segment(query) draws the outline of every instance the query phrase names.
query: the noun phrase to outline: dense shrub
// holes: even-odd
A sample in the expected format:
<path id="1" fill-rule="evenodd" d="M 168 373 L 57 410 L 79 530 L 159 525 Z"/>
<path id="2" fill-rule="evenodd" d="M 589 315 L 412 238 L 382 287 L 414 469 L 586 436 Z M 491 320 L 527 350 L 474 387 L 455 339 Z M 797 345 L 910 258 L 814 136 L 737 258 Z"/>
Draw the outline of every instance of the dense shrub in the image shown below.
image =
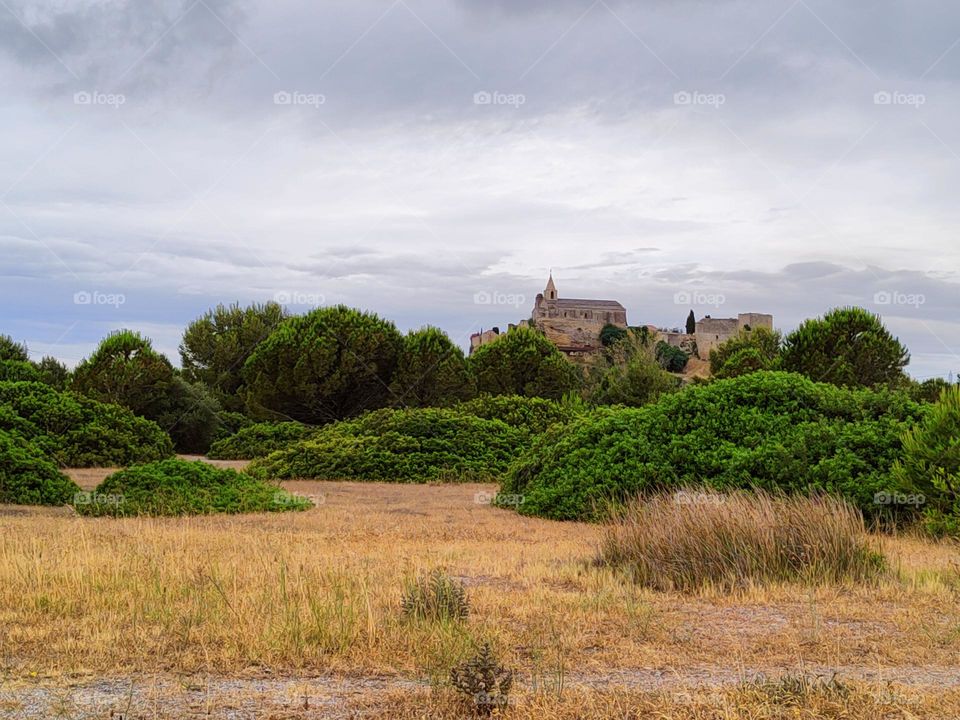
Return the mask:
<path id="1" fill-rule="evenodd" d="M 536 440 L 510 468 L 502 492 L 524 495 L 521 512 L 561 519 L 589 518 L 604 501 L 618 501 L 640 492 L 703 484 L 719 489 L 757 487 L 775 491 L 805 491 L 811 488 L 840 493 L 871 515 L 880 513 L 874 495 L 897 489 L 889 471 L 902 449 L 900 434 L 923 414 L 922 408 L 902 394 L 842 389 L 783 372 L 762 372 L 694 387 L 661 398 L 657 403 L 640 409 L 600 409 L 567 425 L 555 427 Z"/>
<path id="2" fill-rule="evenodd" d="M 188 454 L 205 454 L 215 439 L 218 431 L 220 405 L 211 392 L 201 383 L 190 383 L 177 375 L 168 386 L 163 396 L 155 406 L 151 418 L 170 435 L 177 452 Z"/>
<path id="3" fill-rule="evenodd" d="M 908 430 L 903 437 L 904 452 L 902 458 L 895 464 L 893 472 L 900 485 L 903 495 L 919 494 L 923 496 L 926 521 L 929 530 L 935 534 L 960 535 L 960 387 L 953 386 L 944 390 L 939 401 L 931 407 L 921 424 Z"/>
<path id="4" fill-rule="evenodd" d="M 673 373 L 682 373 L 687 366 L 690 356 L 680 348 L 671 345 L 663 341 L 656 344 L 655 355 L 657 361 L 664 370 Z"/>
<path id="5" fill-rule="evenodd" d="M 622 405 L 638 407 L 654 401 L 662 395 L 677 390 L 680 380 L 662 368 L 656 357 L 656 351 L 649 339 L 638 333 L 632 333 L 627 338 L 617 343 L 607 350 L 604 357 L 590 370 L 589 395 L 592 402 L 598 405 Z"/>
<path id="6" fill-rule="evenodd" d="M 602 562 L 628 569 L 634 581 L 657 590 L 694 591 L 704 587 L 739 589 L 754 583 L 800 581 L 812 584 L 873 578 L 882 567 L 882 558 L 868 547 L 862 515 L 854 506 L 831 496 L 771 495 L 762 491 L 723 493 L 690 489 L 631 501 L 605 528 L 600 557 Z"/>
<path id="7" fill-rule="evenodd" d="M 279 479 L 294 478 L 345 479 L 403 482 L 458 481 L 490 481 L 499 477 L 513 456 L 527 439 L 527 434 L 498 420 L 489 420 L 446 409 L 376 410 L 356 419 L 326 426 L 310 438 L 252 463 L 248 471 L 258 477 Z"/>
<path id="8" fill-rule="evenodd" d="M 428 327 L 408 334 L 405 338 L 390 385 L 391 404 L 400 407 L 444 407 L 475 396 L 475 385 L 462 350 L 440 329 Z"/>
<path id="9" fill-rule="evenodd" d="M 627 337 L 628 331 L 625 329 L 615 325 L 610 324 L 606 324 L 601 330 L 599 337 L 602 345 L 605 347 L 609 347 L 621 340 Z"/>
<path id="10" fill-rule="evenodd" d="M 19 436 L 0 430 L 0 503 L 40 505 L 60 505 L 70 503 L 80 488 L 67 477 L 36 448 Z"/>
<path id="11" fill-rule="evenodd" d="M 827 382 L 846 387 L 874 387 L 896 385 L 903 381 L 903 371 L 910 359 L 909 352 L 886 328 L 878 316 L 861 308 L 852 307 L 831 310 L 824 317 L 807 320 L 785 338 L 779 366 L 784 370 L 801 373 L 818 382 Z"/>
<path id="12" fill-rule="evenodd" d="M 242 413 L 230 411 L 221 411 L 217 413 L 217 432 L 215 438 L 215 442 L 229 437 L 237 433 L 242 429 L 257 424 L 254 420 Z"/>
<path id="13" fill-rule="evenodd" d="M 289 493 L 272 484 L 255 479 L 244 473 L 219 468 L 201 461 L 190 462 L 177 459 L 166 460 L 134 466 L 110 475 L 76 507 L 79 512 L 90 515 L 136 516 L 195 515 L 201 514 L 263 512 L 306 509 L 312 506 L 309 500 Z"/>
<path id="14" fill-rule="evenodd" d="M 486 395 L 460 404 L 455 407 L 457 411 L 482 418 L 499 420 L 513 427 L 521 429 L 531 434 L 540 434 L 553 424 L 568 422 L 580 414 L 580 410 L 568 402 L 549 400 L 544 398 L 503 395 L 497 396 Z"/>
<path id="15" fill-rule="evenodd" d="M 294 422 L 284 423 L 258 423 L 245 427 L 230 437 L 219 440 L 212 445 L 207 456 L 214 459 L 235 460 L 246 460 L 266 456 L 303 439 L 315 431 L 313 427 Z"/>
<path id="16" fill-rule="evenodd" d="M 774 369 L 779 359 L 781 346 L 783 342 L 781 334 L 777 331 L 772 331 L 765 328 L 757 328 L 753 330 L 743 330 L 737 335 L 711 350 L 709 358 L 711 374 L 718 379 L 728 379 L 759 370 Z"/>
<path id="17" fill-rule="evenodd" d="M 476 379 L 478 392 L 495 395 L 511 395 L 532 396 L 559 399 L 569 392 L 581 388 L 582 374 L 558 349 L 551 341 L 538 331 L 528 328 L 516 328 L 502 335 L 494 342 L 479 347 L 468 359 L 468 364 Z"/>
<path id="18" fill-rule="evenodd" d="M 50 356 L 45 356 L 36 365 L 39 375 L 39 380 L 53 387 L 58 390 L 64 390 L 69 387 L 71 379 L 71 374 L 67 367 L 61 362 L 55 358 Z"/>
<path id="19" fill-rule="evenodd" d="M 13 382 L 23 381 L 32 382 L 40 382 L 42 378 L 38 369 L 31 363 L 26 361 L 12 360 L 0 360 L 0 382 L 4 381 Z"/>
<path id="20" fill-rule="evenodd" d="M 171 455 L 173 451 L 171 440 L 155 423 L 135 416 L 127 409 L 114 405 L 100 403 L 71 392 L 60 392 L 45 384 L 24 382 L 0 382 L 0 429 L 19 435 L 60 466 L 77 467 L 124 465 L 155 460 Z"/>
<path id="21" fill-rule="evenodd" d="M 393 324 L 373 314 L 338 306 L 314 310 L 306 315 L 287 318 L 257 347 L 244 364 L 245 398 L 250 412 L 264 419 L 298 421 L 311 424 L 321 424 L 358 415 L 365 411 L 388 406 L 391 397 L 388 389 L 403 343 L 403 337 Z"/>

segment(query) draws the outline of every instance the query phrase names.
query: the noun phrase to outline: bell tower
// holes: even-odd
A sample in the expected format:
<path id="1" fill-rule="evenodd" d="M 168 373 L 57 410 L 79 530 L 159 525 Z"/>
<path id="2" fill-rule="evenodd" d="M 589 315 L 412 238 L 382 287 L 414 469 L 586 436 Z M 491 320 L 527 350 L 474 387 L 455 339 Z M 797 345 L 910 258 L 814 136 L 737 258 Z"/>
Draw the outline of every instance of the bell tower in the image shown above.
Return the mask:
<path id="1" fill-rule="evenodd" d="M 544 291 L 544 299 L 548 301 L 553 301 L 557 300 L 557 290 L 554 281 L 552 277 L 552 272 L 551 270 L 547 284 Z"/>

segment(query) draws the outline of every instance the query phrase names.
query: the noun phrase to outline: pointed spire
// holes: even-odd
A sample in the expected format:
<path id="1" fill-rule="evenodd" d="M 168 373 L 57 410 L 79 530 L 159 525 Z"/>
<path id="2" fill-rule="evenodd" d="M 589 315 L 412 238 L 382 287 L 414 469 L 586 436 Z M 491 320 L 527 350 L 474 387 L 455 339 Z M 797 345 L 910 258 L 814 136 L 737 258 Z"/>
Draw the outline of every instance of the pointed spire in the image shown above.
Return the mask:
<path id="1" fill-rule="evenodd" d="M 552 275 L 552 269 L 549 276 L 548 282 L 544 291 L 544 295 L 546 299 L 557 299 L 557 291 Z"/>

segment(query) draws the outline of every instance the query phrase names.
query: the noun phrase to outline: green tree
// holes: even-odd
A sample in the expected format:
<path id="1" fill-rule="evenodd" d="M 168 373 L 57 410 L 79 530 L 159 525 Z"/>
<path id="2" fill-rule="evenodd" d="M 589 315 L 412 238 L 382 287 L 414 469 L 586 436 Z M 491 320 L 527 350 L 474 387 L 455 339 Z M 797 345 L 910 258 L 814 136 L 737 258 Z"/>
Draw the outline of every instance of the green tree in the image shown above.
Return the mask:
<path id="1" fill-rule="evenodd" d="M 105 337 L 93 354 L 78 365 L 74 373 L 72 386 L 74 390 L 100 402 L 118 404 L 128 408 L 136 414 L 151 419 L 156 418 L 174 379 L 174 370 L 168 359 L 153 349 L 151 341 L 138 333 L 130 330 L 119 330 Z"/>
<path id="2" fill-rule="evenodd" d="M 13 340 L 11 336 L 0 334 L 0 361 L 7 360 L 25 362 L 29 362 L 29 353 L 26 345 L 22 343 L 18 343 Z"/>
<path id="3" fill-rule="evenodd" d="M 437 407 L 448 406 L 460 401 L 468 399 L 475 395 L 474 383 L 469 371 L 463 352 L 443 331 L 433 327 L 427 327 L 407 334 L 390 385 L 393 404 L 401 406 L 424 407 Z"/>
<path id="4" fill-rule="evenodd" d="M 590 400 L 599 405 L 611 405 L 642 406 L 654 401 L 664 394 L 672 392 L 679 387 L 679 380 L 662 368 L 656 357 L 656 349 L 635 335 L 612 347 L 591 374 Z"/>
<path id="5" fill-rule="evenodd" d="M 690 335 L 694 334 L 696 330 L 696 320 L 694 311 L 691 309 L 686 321 L 686 333 Z"/>
<path id="6" fill-rule="evenodd" d="M 627 336 L 627 330 L 615 325 L 607 324 L 601 329 L 600 336 L 599 335 L 601 343 L 604 347 L 609 347 Z"/>
<path id="7" fill-rule="evenodd" d="M 875 387 L 900 384 L 904 377 L 903 371 L 910 359 L 909 351 L 887 330 L 878 316 L 861 308 L 850 307 L 831 310 L 822 318 L 807 320 L 785 338 L 781 359 L 782 369 L 801 373 L 816 381 L 828 382 L 843 387 Z"/>
<path id="8" fill-rule="evenodd" d="M 403 344 L 403 337 L 392 323 L 372 314 L 341 306 L 317 309 L 307 314 L 286 319 L 254 349 L 243 368 L 244 398 L 250 413 L 265 419 L 291 419 L 310 424 L 320 424 L 353 416 L 368 410 L 388 405 L 391 398 L 389 387 Z"/>
<path id="9" fill-rule="evenodd" d="M 682 373 L 688 364 L 690 356 L 680 348 L 671 345 L 664 341 L 659 341 L 655 347 L 655 357 L 660 366 L 665 370 L 672 373 Z"/>
<path id="10" fill-rule="evenodd" d="M 218 434 L 220 406 L 211 391 L 203 383 L 190 383 L 178 374 L 167 387 L 162 397 L 152 410 L 153 414 L 151 418 L 170 435 L 177 452 L 191 454 L 206 454 Z"/>
<path id="11" fill-rule="evenodd" d="M 560 399 L 569 391 L 579 389 L 582 385 L 582 374 L 558 349 L 552 342 L 539 332 L 530 328 L 516 328 L 499 337 L 496 341 L 478 348 L 469 358 L 468 365 L 476 379 L 478 392 L 494 395 L 515 395 Z"/>
<path id="12" fill-rule="evenodd" d="M 783 340 L 780 331 L 772 331 L 765 328 L 758 328 L 751 330 L 743 330 L 736 336 L 710 351 L 710 364 L 711 374 L 718 379 L 737 377 L 750 372 L 773 368 L 778 360 Z"/>
<path id="13" fill-rule="evenodd" d="M 242 367 L 257 345 L 269 335 L 287 316 L 283 307 L 274 302 L 264 304 L 253 304 L 242 309 L 237 303 L 227 306 L 219 305 L 188 325 L 179 348 L 184 377 L 190 382 L 201 382 L 213 391 L 214 395 L 225 409 L 232 411 L 243 410 L 243 401 L 238 394 L 242 381 Z"/>
<path id="14" fill-rule="evenodd" d="M 903 434 L 903 456 L 893 466 L 893 476 L 900 484 L 904 493 L 921 493 L 927 505 L 925 512 L 929 528 L 936 534 L 960 534 L 960 386 L 953 386 L 943 391 L 939 401 L 934 404 L 921 422 Z"/>
<path id="15" fill-rule="evenodd" d="M 71 375 L 67 367 L 61 362 L 55 358 L 50 356 L 45 356 L 36 365 L 41 381 L 59 390 L 65 390 L 70 384 Z"/>

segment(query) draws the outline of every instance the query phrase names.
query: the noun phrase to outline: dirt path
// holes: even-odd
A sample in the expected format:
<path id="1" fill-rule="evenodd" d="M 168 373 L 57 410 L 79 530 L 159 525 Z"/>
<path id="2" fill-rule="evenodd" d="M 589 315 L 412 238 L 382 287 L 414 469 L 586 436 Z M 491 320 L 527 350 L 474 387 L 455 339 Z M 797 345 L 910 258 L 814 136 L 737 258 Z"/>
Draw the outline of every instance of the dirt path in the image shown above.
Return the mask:
<path id="1" fill-rule="evenodd" d="M 15 683 L 0 684 L 0 720 L 46 720 L 53 717 L 68 720 L 135 720 L 139 718 L 205 718 L 209 720 L 304 720 L 358 717 L 350 708 L 352 700 L 375 698 L 377 694 L 428 689 L 427 682 L 393 677 L 356 677 L 328 676 L 270 679 L 165 676 L 118 678 L 94 681 Z M 803 673 L 808 676 L 866 682 L 884 691 L 898 685 L 935 692 L 960 685 L 960 667 L 925 667 L 915 666 L 888 668 L 853 666 L 834 668 L 808 666 L 804 668 L 754 668 L 704 667 L 698 668 L 621 670 L 602 675 L 571 674 L 565 680 L 565 687 L 607 692 L 622 690 L 683 693 L 727 688 L 761 677 L 775 678 L 785 674 Z"/>

